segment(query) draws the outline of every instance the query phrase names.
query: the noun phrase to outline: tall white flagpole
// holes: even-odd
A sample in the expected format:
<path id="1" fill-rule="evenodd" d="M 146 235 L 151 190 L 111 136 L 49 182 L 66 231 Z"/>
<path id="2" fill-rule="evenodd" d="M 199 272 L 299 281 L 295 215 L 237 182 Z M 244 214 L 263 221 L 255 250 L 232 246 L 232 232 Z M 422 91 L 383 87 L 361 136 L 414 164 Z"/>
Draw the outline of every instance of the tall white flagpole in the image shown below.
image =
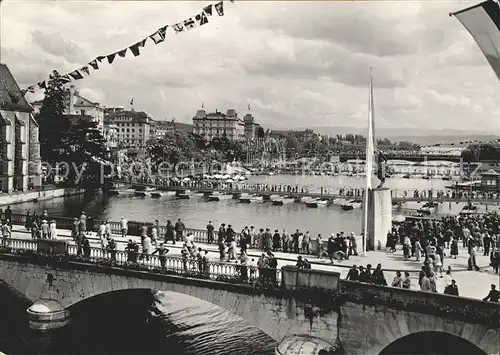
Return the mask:
<path id="1" fill-rule="evenodd" d="M 366 143 L 366 152 L 365 167 L 366 183 L 364 197 L 364 223 L 362 245 L 363 246 L 362 255 L 366 255 L 368 231 L 368 220 L 369 194 L 372 187 L 371 183 L 373 167 L 373 160 L 375 151 L 374 142 L 374 111 L 373 88 L 372 68 L 370 66 L 370 81 L 369 92 L 368 115 L 367 140 Z"/>

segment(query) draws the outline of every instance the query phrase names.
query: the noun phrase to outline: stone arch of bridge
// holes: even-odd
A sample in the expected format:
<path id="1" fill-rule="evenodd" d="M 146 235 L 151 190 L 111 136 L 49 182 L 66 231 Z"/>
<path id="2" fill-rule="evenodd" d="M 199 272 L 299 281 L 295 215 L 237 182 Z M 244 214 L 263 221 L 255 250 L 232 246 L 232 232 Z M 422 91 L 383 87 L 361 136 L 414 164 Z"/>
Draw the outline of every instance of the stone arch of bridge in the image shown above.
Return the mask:
<path id="1" fill-rule="evenodd" d="M 342 308 L 342 325 L 340 329 L 340 340 L 345 343 L 346 352 L 351 348 L 359 354 L 366 353 L 379 354 L 391 344 L 399 340 L 417 333 L 432 332 L 440 333 L 444 337 L 443 333 L 463 339 L 468 342 L 473 344 L 483 352 L 481 354 L 498 355 L 500 347 L 500 329 L 485 325 L 477 324 L 455 319 L 448 319 L 438 316 L 398 310 L 387 307 L 361 306 L 347 302 Z M 358 332 L 367 338 L 362 346 L 352 339 L 351 332 Z M 407 337 L 405 341 L 413 339 Z M 424 350 L 416 353 L 425 353 Z M 384 355 L 389 354 L 385 351 Z M 402 354 L 411 354 L 407 352 Z"/>
<path id="2" fill-rule="evenodd" d="M 487 355 L 487 353 L 476 345 L 469 341 L 456 335 L 440 331 L 421 331 L 423 332 L 412 333 L 402 337 L 394 341 L 385 347 L 378 355 L 415 355 L 419 354 L 426 355 L 453 355 L 457 354 L 480 355 Z"/>
<path id="3" fill-rule="evenodd" d="M 299 319 L 284 317 L 281 311 L 282 307 L 282 300 L 262 295 L 252 295 L 240 294 L 224 290 L 206 289 L 199 288 L 181 285 L 173 284 L 153 284 L 149 286 L 147 281 L 144 284 L 121 288 L 115 286 L 110 289 L 87 289 L 90 291 L 79 295 L 77 299 L 68 300 L 66 307 L 70 309 L 84 302 L 106 295 L 130 291 L 145 291 L 171 293 L 189 297 L 206 302 L 222 309 L 236 316 L 249 325 L 254 327 L 276 341 L 280 341 L 291 332 L 292 334 L 304 332 L 304 327 L 309 325 L 309 321 L 299 317 Z"/>
<path id="4" fill-rule="evenodd" d="M 191 296 L 218 306 L 243 319 L 250 325 L 256 327 L 276 341 L 280 341 L 287 335 L 312 333 L 317 336 L 334 341 L 337 337 L 337 325 L 338 315 L 333 311 L 321 317 L 307 317 L 308 305 L 278 292 L 266 292 L 257 290 L 248 285 L 242 285 L 174 275 L 159 275 L 145 272 L 116 269 L 90 269 L 85 265 L 75 264 L 74 268 L 45 266 L 16 261 L 2 260 L 0 267 L 0 278 L 33 302 L 41 299 L 52 299 L 58 301 L 62 308 L 67 308 L 83 300 L 102 293 L 128 289 L 148 289 L 175 292 Z M 48 283 L 49 275 L 53 283 Z"/>

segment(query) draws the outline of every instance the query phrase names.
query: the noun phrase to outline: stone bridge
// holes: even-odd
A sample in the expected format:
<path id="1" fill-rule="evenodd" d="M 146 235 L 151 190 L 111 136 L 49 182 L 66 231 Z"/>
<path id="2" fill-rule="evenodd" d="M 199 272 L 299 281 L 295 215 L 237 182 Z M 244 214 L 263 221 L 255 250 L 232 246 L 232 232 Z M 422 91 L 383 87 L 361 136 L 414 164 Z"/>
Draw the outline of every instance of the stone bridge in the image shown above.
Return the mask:
<path id="1" fill-rule="evenodd" d="M 414 353 L 424 353 L 435 347 L 431 341 L 421 340 L 430 334 L 449 345 L 449 337 L 458 341 L 454 352 L 458 354 L 468 347 L 473 349 L 473 354 L 499 354 L 500 344 L 500 305 L 471 299 L 339 280 L 339 273 L 311 270 L 299 270 L 291 265 L 276 271 L 275 282 L 261 284 L 259 276 L 249 282 L 241 277 L 241 272 L 235 264 L 210 263 L 206 273 L 184 272 L 183 260 L 179 258 L 167 258 L 164 267 L 158 267 L 159 263 L 155 256 L 146 264 L 123 262 L 125 255 L 120 255 L 113 261 L 100 257 L 85 258 L 68 253 L 62 257 L 31 250 L 2 247 L 0 251 L 0 278 L 35 302 L 45 293 L 65 308 L 100 294 L 128 289 L 148 289 L 174 292 L 189 295 L 214 304 L 238 316 L 279 342 L 286 336 L 297 334 L 308 334 L 322 338 L 333 344 L 341 344 L 345 354 L 400 354 L 402 349 L 410 347 Z"/>

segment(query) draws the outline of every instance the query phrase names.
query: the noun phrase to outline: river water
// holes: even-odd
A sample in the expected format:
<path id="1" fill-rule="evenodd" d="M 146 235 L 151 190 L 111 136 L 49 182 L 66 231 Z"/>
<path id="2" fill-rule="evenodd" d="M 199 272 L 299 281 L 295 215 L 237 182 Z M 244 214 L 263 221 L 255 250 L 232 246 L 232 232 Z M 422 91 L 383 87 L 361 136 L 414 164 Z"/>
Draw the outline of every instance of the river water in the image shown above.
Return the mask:
<path id="1" fill-rule="evenodd" d="M 281 206 L 274 206 L 270 203 L 260 203 L 242 204 L 235 200 L 225 200 L 218 202 L 208 202 L 202 197 L 193 197 L 188 200 L 180 200 L 173 197 L 164 197 L 157 199 L 128 196 L 118 196 L 108 197 L 101 195 L 90 197 L 79 196 L 70 198 L 45 201 L 35 204 L 23 204 L 13 206 L 14 212 L 25 213 L 25 211 L 35 209 L 39 211 L 46 209 L 50 215 L 61 216 L 79 216 L 83 209 L 89 216 L 117 221 L 123 216 L 130 221 L 153 221 L 157 218 L 163 225 L 168 220 L 174 221 L 181 217 L 187 227 L 204 229 L 210 219 L 217 227 L 222 223 L 231 224 L 236 231 L 240 230 L 245 226 L 253 225 L 257 228 L 265 228 L 294 230 L 298 228 L 303 231 L 309 230 L 313 235 L 320 233 L 325 236 L 338 231 L 361 233 L 363 214 L 361 209 L 346 211 L 335 205 L 317 208 L 307 208 L 304 203 L 294 203 Z M 321 186 L 363 188 L 364 178 L 354 177 L 307 176 L 303 177 L 287 176 L 256 176 L 249 179 L 249 183 L 259 183 L 293 185 L 298 184 L 316 191 Z M 387 180 L 386 186 L 399 191 L 406 189 L 443 189 L 445 185 L 449 185 L 450 181 L 415 179 L 392 178 Z M 457 213 L 461 206 L 454 204 L 443 204 L 438 208 L 439 213 Z M 406 203 L 401 211 L 395 211 L 394 214 L 404 213 L 408 209 L 418 209 L 418 203 Z"/>
<path id="2" fill-rule="evenodd" d="M 174 293 L 153 292 L 149 290 L 128 290 L 102 295 L 81 302 L 71 308 L 71 324 L 59 332 L 41 338 L 27 330 L 26 309 L 31 303 L 20 294 L 0 282 L 0 351 L 10 354 L 40 353 L 47 354 L 91 354 L 156 353 L 178 355 L 190 354 L 197 355 L 261 355 L 274 354 L 275 342 L 257 329 L 249 326 L 242 320 L 215 306 L 194 298 Z M 310 209 L 299 203 L 281 206 L 273 206 L 269 203 L 241 204 L 233 200 L 207 203 L 202 197 L 189 200 L 178 200 L 166 197 L 159 199 L 115 196 L 108 198 L 101 195 L 96 197 L 75 197 L 13 206 L 14 212 L 23 213 L 27 210 L 48 210 L 49 214 L 60 216 L 77 216 L 83 210 L 92 217 L 118 220 L 124 215 L 128 220 L 147 221 L 159 219 L 162 224 L 168 219 L 182 218 L 188 227 L 203 228 L 210 219 L 217 225 L 228 222 L 238 229 L 252 224 L 257 228 L 265 227 L 309 230 L 313 233 L 328 234 L 335 231 L 361 231 L 362 210 L 342 211 L 338 206 Z M 293 176 L 251 177 L 249 182 L 275 184 L 298 184 L 315 188 L 322 186 L 339 187 L 343 186 L 362 187 L 364 183 L 363 178 L 349 177 L 309 176 L 297 178 Z M 448 182 L 433 180 L 392 178 L 387 180 L 387 186 L 396 189 L 442 189 Z M 440 213 L 456 212 L 459 206 L 444 204 L 440 208 Z"/>

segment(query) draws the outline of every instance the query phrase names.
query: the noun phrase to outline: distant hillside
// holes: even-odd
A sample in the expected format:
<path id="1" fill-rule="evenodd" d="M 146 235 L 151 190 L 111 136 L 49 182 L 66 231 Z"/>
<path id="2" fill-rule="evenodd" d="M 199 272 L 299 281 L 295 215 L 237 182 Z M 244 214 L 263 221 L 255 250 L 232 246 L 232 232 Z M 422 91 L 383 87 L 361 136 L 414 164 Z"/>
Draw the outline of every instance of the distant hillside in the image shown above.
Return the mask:
<path id="1" fill-rule="evenodd" d="M 192 125 L 190 124 L 179 122 L 174 122 L 175 124 L 176 130 L 179 131 L 187 133 L 191 133 L 192 131 Z"/>
<path id="2" fill-rule="evenodd" d="M 387 138 L 393 141 L 409 141 L 425 145 L 442 144 L 446 145 L 452 143 L 458 144 L 460 142 L 466 142 L 484 141 L 497 140 L 500 136 L 484 132 L 469 132 L 455 129 L 435 130 L 399 128 L 398 128 L 376 128 L 376 134 L 377 138 Z M 334 136 L 338 134 L 357 134 L 366 135 L 366 128 L 352 127 L 300 127 L 292 130 L 300 130 L 311 129 L 318 133 Z M 272 131 L 284 131 L 283 128 Z"/>

